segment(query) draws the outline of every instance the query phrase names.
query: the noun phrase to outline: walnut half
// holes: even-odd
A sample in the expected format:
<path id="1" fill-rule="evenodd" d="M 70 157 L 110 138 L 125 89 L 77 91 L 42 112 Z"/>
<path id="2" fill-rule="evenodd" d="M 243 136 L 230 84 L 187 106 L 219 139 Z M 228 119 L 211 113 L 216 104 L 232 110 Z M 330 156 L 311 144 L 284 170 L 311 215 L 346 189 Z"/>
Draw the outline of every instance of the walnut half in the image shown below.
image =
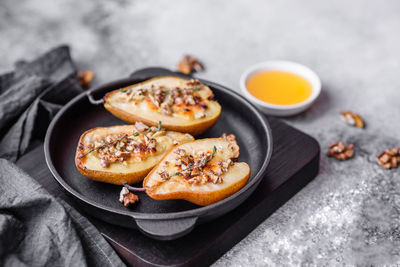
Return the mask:
<path id="1" fill-rule="evenodd" d="M 399 148 L 397 147 L 395 147 L 390 150 L 387 149 L 383 152 L 377 156 L 377 160 L 379 165 L 386 169 L 396 168 L 399 166 L 400 160 Z"/>
<path id="2" fill-rule="evenodd" d="M 177 69 L 178 67 L 178 71 L 184 74 L 190 74 L 196 71 L 199 71 L 204 70 L 204 66 L 203 65 L 198 59 L 194 57 L 189 55 L 185 55 L 178 64 Z"/>
<path id="3" fill-rule="evenodd" d="M 82 71 L 78 72 L 78 76 L 79 82 L 82 87 L 86 88 L 86 89 L 90 87 L 91 81 L 92 81 L 94 77 L 94 73 L 91 71 L 85 70 L 87 71 Z"/>
<path id="4" fill-rule="evenodd" d="M 333 142 L 329 147 L 329 151 L 327 155 L 330 157 L 333 157 L 339 160 L 346 160 L 353 157 L 354 155 L 354 146 L 355 145 L 351 144 L 347 146 L 342 142 Z"/>
<path id="5" fill-rule="evenodd" d="M 139 201 L 139 197 L 131 192 L 125 187 L 123 187 L 120 193 L 119 201 L 124 204 L 125 207 L 128 207 L 133 205 Z"/>
<path id="6" fill-rule="evenodd" d="M 362 118 L 359 114 L 351 112 L 352 111 L 342 111 L 341 114 L 341 119 L 347 123 L 347 124 L 358 127 L 359 128 L 364 128 L 365 126 L 364 120 Z"/>

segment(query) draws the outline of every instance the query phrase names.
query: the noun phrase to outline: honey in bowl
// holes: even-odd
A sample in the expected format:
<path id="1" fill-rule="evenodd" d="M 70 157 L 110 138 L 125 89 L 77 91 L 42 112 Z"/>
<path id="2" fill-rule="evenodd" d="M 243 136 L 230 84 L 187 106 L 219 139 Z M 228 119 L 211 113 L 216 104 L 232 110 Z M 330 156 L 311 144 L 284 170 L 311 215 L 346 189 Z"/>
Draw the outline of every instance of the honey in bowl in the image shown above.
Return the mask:
<path id="1" fill-rule="evenodd" d="M 290 72 L 280 71 L 262 71 L 252 75 L 247 79 L 246 84 L 247 90 L 256 98 L 267 103 L 278 105 L 291 105 L 298 104 L 305 101 L 311 97 L 313 89 L 311 83 L 306 79 L 299 75 Z"/>

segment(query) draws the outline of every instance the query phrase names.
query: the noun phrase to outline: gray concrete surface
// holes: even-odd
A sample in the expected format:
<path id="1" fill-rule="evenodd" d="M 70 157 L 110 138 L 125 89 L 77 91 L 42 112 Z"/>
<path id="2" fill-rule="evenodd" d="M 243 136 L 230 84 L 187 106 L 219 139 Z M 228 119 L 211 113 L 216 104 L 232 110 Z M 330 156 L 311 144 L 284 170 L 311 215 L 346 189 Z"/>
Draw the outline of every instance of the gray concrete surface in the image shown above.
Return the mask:
<path id="1" fill-rule="evenodd" d="M 239 75 L 248 65 L 268 59 L 288 59 L 308 65 L 320 74 L 323 84 L 323 94 L 307 113 L 285 120 L 290 124 L 317 138 L 322 147 L 321 172 L 317 178 L 214 264 L 217 266 L 314 265 L 394 265 L 400 263 L 400 169 L 387 171 L 380 168 L 375 162 L 375 155 L 383 149 L 399 145 L 400 115 L 400 1 L 317 1 L 261 1 L 210 1 L 112 1 L 44 0 L 28 1 L 1 0 L 0 5 L 0 72 L 11 69 L 14 61 L 23 58 L 31 58 L 60 43 L 71 44 L 73 55 L 82 69 L 92 69 L 96 74 L 96 84 L 126 76 L 136 68 L 157 65 L 173 68 L 183 53 L 192 53 L 204 61 L 208 70 L 198 75 L 238 90 Z M 355 143 L 357 157 L 345 162 L 338 162 L 325 156 L 329 143 L 339 140 Z M 364 115 L 368 127 L 364 130 L 347 126 L 338 118 L 341 109 L 349 109 Z"/>

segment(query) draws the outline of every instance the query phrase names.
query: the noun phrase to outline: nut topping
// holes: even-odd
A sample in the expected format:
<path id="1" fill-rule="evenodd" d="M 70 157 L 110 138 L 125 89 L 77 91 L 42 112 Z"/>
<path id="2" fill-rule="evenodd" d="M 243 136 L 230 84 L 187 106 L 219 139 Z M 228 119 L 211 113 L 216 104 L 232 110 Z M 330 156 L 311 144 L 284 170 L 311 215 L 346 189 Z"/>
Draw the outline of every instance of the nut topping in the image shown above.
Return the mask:
<path id="1" fill-rule="evenodd" d="M 215 145 L 213 149 L 214 150 L 205 152 L 200 152 L 194 155 L 188 154 L 184 149 L 178 148 L 173 151 L 177 155 L 175 161 L 175 166 L 178 171 L 169 176 L 180 176 L 190 184 L 204 184 L 210 182 L 216 184 L 223 183 L 222 175 L 228 171 L 229 166 L 233 165 L 233 161 L 229 159 L 222 160 L 215 162 L 215 159 L 212 163 L 217 151 Z M 163 181 L 167 174 L 163 170 L 158 173 Z"/>
<path id="2" fill-rule="evenodd" d="M 178 71 L 187 75 L 192 73 L 196 71 L 199 71 L 204 70 L 204 67 L 200 61 L 194 57 L 189 55 L 185 55 L 178 64 L 177 69 L 178 67 Z"/>
<path id="3" fill-rule="evenodd" d="M 386 169 L 396 168 L 399 166 L 400 160 L 399 148 L 397 147 L 395 147 L 390 150 L 387 149 L 383 152 L 377 156 L 378 162 L 379 165 Z"/>
<path id="4" fill-rule="evenodd" d="M 160 121 L 158 127 L 150 127 L 138 121 L 135 125 L 135 130 L 132 134 L 122 133 L 108 135 L 100 140 L 97 140 L 92 143 L 87 145 L 79 144 L 78 149 L 80 154 L 79 158 L 82 158 L 94 151 L 97 152 L 96 156 L 100 158 L 100 165 L 104 168 L 108 168 L 112 162 L 119 162 L 126 166 L 129 164 L 125 160 L 132 158 L 137 161 L 141 161 L 149 154 L 155 153 L 157 150 L 157 141 L 154 137 L 164 135 L 166 133 L 161 128 L 161 123 Z"/>
<path id="5" fill-rule="evenodd" d="M 354 145 L 352 144 L 345 146 L 343 142 L 333 142 L 329 147 L 329 151 L 327 155 L 330 157 L 333 157 L 339 160 L 346 160 L 353 157 L 354 155 Z"/>
<path id="6" fill-rule="evenodd" d="M 127 97 L 128 102 L 132 101 L 136 106 L 139 102 L 144 101 L 150 109 L 155 110 L 166 116 L 172 116 L 174 113 L 192 117 L 196 119 L 202 118 L 206 116 L 204 112 L 208 107 L 206 102 L 209 97 L 203 98 L 199 91 L 205 86 L 198 81 L 199 80 L 193 79 L 185 82 L 183 88 L 179 88 L 179 87 L 168 89 L 163 86 L 159 86 L 157 87 L 153 85 L 148 88 L 133 89 L 129 87 L 123 88 L 121 90 Z"/>
<path id="7" fill-rule="evenodd" d="M 359 114 L 348 111 L 342 111 L 341 114 L 341 119 L 345 121 L 347 124 L 355 126 L 359 128 L 364 128 L 365 126 L 365 124 L 362 118 Z"/>
<path id="8" fill-rule="evenodd" d="M 131 192 L 125 187 L 123 187 L 120 193 L 119 201 L 124 204 L 125 207 L 128 207 L 133 205 L 139 201 L 139 197 Z"/>

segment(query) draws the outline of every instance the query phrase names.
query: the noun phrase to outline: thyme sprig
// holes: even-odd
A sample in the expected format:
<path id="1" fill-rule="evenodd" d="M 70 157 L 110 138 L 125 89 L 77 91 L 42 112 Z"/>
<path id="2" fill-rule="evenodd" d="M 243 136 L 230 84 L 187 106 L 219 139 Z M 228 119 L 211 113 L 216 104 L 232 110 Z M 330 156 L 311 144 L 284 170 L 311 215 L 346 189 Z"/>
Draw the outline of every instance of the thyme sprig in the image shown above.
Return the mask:
<path id="1" fill-rule="evenodd" d="M 127 93 L 125 92 L 130 93 L 132 92 L 132 89 L 130 88 L 121 88 L 120 91 L 124 93 Z"/>
<path id="2" fill-rule="evenodd" d="M 181 172 L 178 171 L 174 173 L 170 176 L 172 177 L 173 176 L 181 175 Z"/>
<path id="3" fill-rule="evenodd" d="M 192 166 L 193 168 L 194 163 L 192 162 L 191 162 L 187 165 L 187 169 L 191 170 Z"/>
<path id="4" fill-rule="evenodd" d="M 80 159 L 84 157 L 95 150 L 97 148 L 90 148 L 92 149 L 88 150 L 89 151 L 83 154 L 84 155 L 79 156 L 79 160 Z"/>
<path id="5" fill-rule="evenodd" d="M 213 148 L 213 151 L 210 157 L 211 158 L 205 158 L 202 160 L 202 164 L 204 165 L 208 163 L 207 162 L 211 161 L 215 155 L 217 151 L 217 149 L 215 145 Z"/>
<path id="6" fill-rule="evenodd" d="M 162 126 L 162 122 L 160 121 L 158 121 L 158 125 L 156 129 L 157 132 L 158 130 L 158 132 L 162 130 L 161 128 Z M 148 128 L 147 131 L 148 132 L 152 132 L 154 128 L 153 126 L 152 126 Z"/>
<path id="7" fill-rule="evenodd" d="M 216 146 L 213 146 L 213 151 L 211 157 L 210 161 L 215 155 L 217 150 Z"/>

